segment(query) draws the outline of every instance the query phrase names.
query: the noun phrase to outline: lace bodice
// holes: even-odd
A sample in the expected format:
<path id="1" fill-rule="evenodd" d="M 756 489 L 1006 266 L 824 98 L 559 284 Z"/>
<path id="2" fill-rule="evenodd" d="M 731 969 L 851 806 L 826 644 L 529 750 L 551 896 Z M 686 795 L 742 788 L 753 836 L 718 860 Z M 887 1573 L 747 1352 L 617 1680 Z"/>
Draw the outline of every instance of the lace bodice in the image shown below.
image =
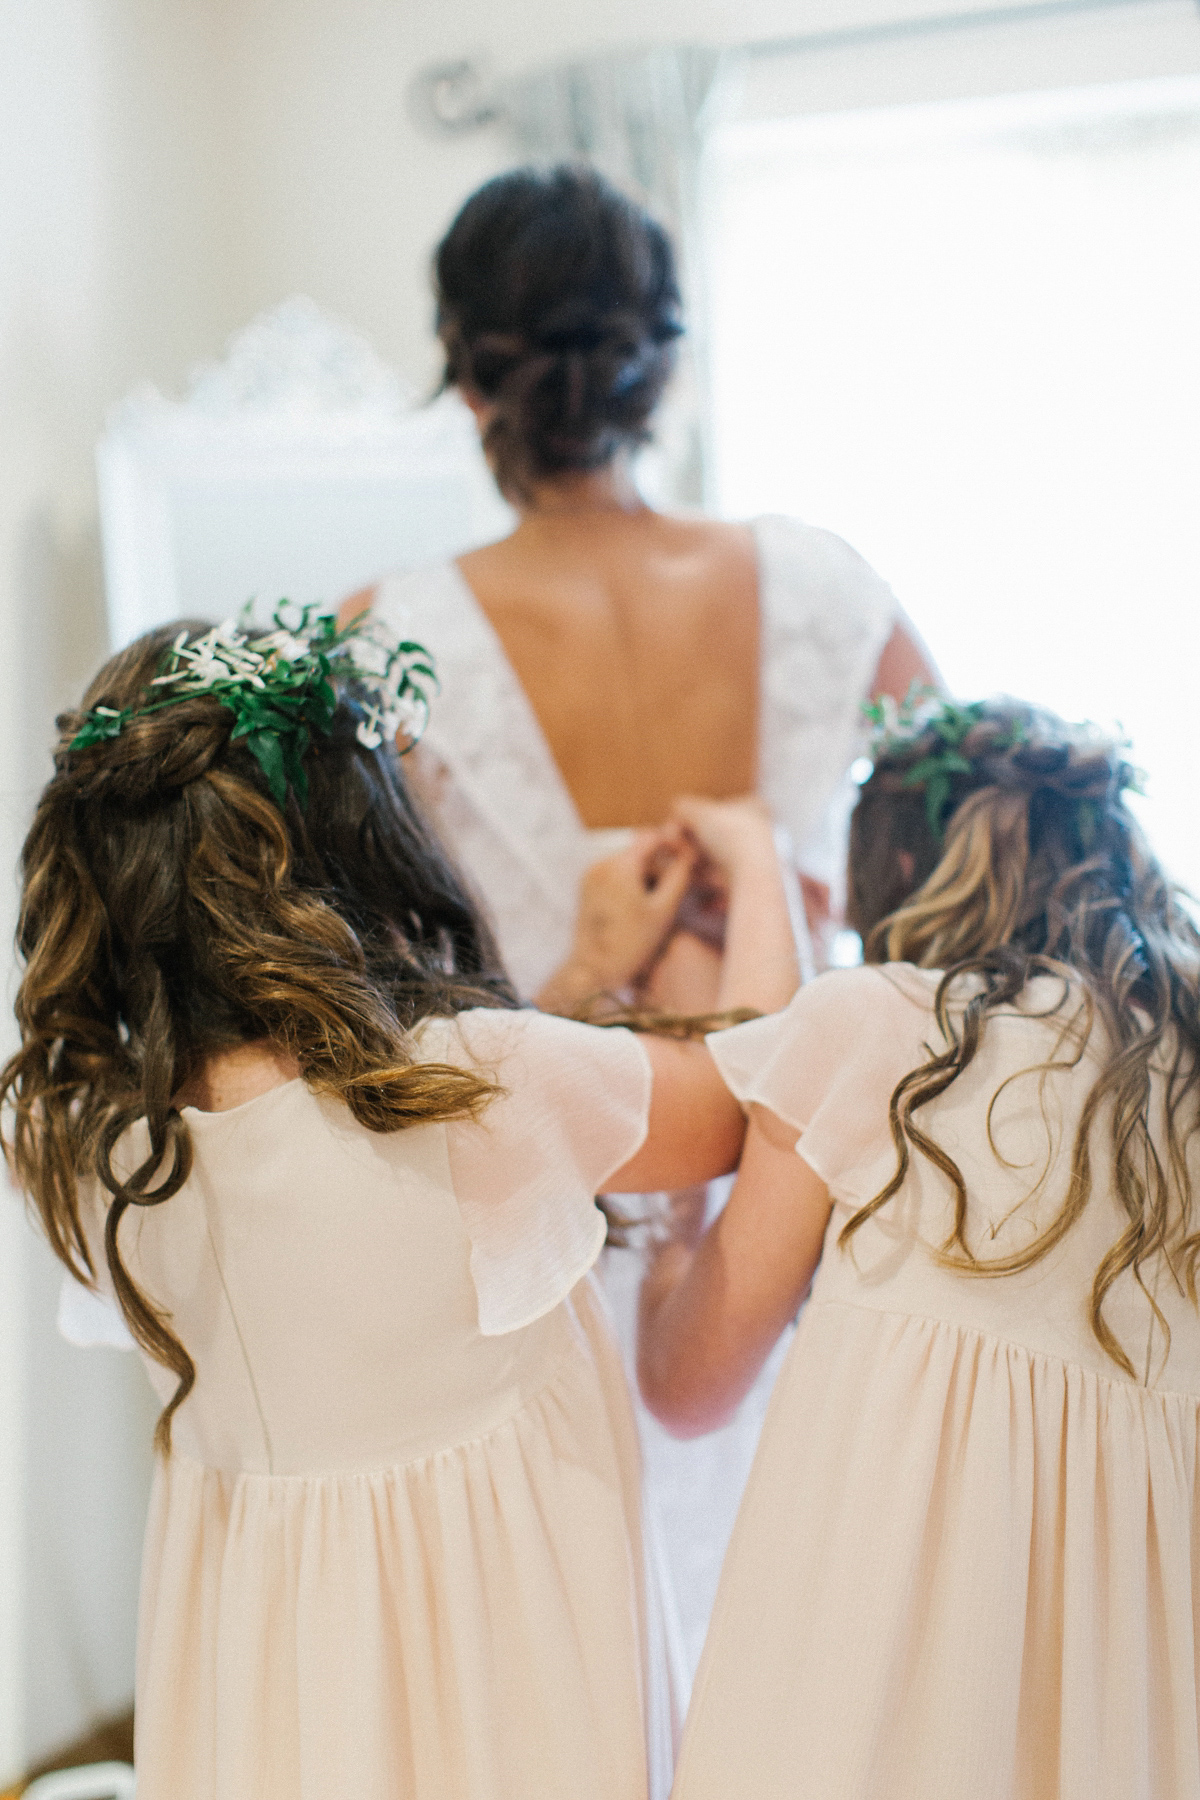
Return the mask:
<path id="1" fill-rule="evenodd" d="M 506 964 L 523 994 L 532 995 L 568 954 L 580 875 L 620 840 L 613 832 L 589 832 L 580 818 L 524 691 L 489 622 L 455 563 L 442 563 L 381 583 L 375 604 L 384 617 L 419 636 L 435 653 L 443 686 L 425 738 L 410 760 L 410 775 L 449 847 L 467 874 L 493 923 Z M 781 517 L 764 517 L 753 523 L 759 575 L 760 637 L 760 789 L 779 825 L 789 833 L 801 867 L 824 880 L 838 879 L 845 812 L 838 797 L 859 742 L 861 702 L 894 619 L 895 603 L 889 588 L 854 550 L 836 535 Z"/>

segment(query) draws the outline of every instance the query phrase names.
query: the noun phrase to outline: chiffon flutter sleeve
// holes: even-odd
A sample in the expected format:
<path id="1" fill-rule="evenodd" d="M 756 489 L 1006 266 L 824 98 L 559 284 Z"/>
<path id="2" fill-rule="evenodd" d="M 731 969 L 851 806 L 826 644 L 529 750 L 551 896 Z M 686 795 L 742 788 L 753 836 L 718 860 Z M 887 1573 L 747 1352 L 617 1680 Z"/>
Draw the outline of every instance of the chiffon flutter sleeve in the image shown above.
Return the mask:
<path id="1" fill-rule="evenodd" d="M 606 1221 L 594 1201 L 608 1177 L 635 1153 L 647 1133 L 651 1087 L 650 1062 L 635 1035 L 621 1028 L 600 1029 L 532 1011 L 511 1012 L 478 1009 L 422 1037 L 422 1057 L 470 1063 L 503 1089 L 474 1121 L 454 1122 L 448 1127 L 449 1165 L 464 1224 L 471 1241 L 470 1267 L 478 1298 L 480 1330 L 490 1336 L 521 1329 L 557 1306 L 595 1262 L 605 1241 Z"/>
<path id="2" fill-rule="evenodd" d="M 710 1036 L 705 1040 L 727 1085 L 743 1107 L 760 1104 L 797 1131 L 797 1150 L 836 1196 L 850 1172 L 874 1160 L 889 1145 L 888 1102 L 899 1078 L 926 1059 L 925 1040 L 931 1036 L 932 1017 L 927 998 L 928 982 L 919 971 L 904 971 L 916 980 L 896 980 L 897 970 L 861 967 L 827 972 L 802 988 L 783 1011 Z"/>

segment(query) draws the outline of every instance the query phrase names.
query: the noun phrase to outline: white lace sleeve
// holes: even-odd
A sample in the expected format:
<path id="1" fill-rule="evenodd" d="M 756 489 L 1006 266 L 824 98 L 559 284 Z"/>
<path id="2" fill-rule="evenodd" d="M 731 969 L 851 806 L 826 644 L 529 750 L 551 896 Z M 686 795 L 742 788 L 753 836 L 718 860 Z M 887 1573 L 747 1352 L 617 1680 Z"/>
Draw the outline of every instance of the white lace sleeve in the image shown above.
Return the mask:
<path id="1" fill-rule="evenodd" d="M 836 885 L 840 879 L 848 799 L 846 775 L 864 740 L 862 710 L 880 654 L 895 623 L 897 601 L 886 583 L 854 549 L 837 535 L 783 517 L 766 517 L 754 523 L 759 560 L 762 645 L 761 790 L 776 820 L 789 830 L 802 868 Z"/>

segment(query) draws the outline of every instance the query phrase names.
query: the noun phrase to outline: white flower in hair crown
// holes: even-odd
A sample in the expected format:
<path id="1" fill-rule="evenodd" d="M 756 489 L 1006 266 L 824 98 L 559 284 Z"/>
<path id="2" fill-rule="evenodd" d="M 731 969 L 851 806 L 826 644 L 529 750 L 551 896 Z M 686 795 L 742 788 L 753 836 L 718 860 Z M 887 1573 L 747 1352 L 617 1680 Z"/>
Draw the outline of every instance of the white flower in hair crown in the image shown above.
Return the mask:
<path id="1" fill-rule="evenodd" d="M 357 727 L 357 740 L 370 750 L 403 734 L 409 750 L 422 735 L 428 718 L 430 688 L 437 689 L 437 677 L 430 652 L 416 640 L 395 640 L 377 616 L 367 613 L 340 631 L 334 614 L 281 601 L 274 610 L 271 632 L 259 632 L 248 620 L 228 620 L 190 641 L 186 631 L 180 633 L 166 654 L 162 671 L 149 686 L 169 691 L 150 705 L 120 710 L 99 706 L 89 713 L 68 747 L 75 752 L 117 737 L 130 721 L 206 692 L 235 715 L 231 740 L 243 739 L 266 776 L 273 798 L 283 807 L 290 787 L 303 807 L 308 797 L 303 758 L 314 734 L 329 735 L 338 699 L 335 682 L 347 683 L 363 716 Z"/>

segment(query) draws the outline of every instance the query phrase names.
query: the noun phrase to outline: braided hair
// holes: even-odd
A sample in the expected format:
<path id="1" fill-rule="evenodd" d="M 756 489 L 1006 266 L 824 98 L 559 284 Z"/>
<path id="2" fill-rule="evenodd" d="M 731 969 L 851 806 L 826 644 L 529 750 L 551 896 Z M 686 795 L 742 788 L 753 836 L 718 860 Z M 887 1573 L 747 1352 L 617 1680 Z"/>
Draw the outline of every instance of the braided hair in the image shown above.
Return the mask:
<path id="1" fill-rule="evenodd" d="M 1045 711 L 1010 700 L 953 710 L 959 724 L 972 720 L 948 754 L 936 720 L 880 750 L 851 820 L 848 911 L 869 962 L 906 961 L 943 972 L 933 1004 L 946 1048 L 900 1080 L 888 1111 L 898 1164 L 890 1181 L 843 1227 L 843 1244 L 901 1188 L 914 1151 L 944 1173 L 954 1194 L 955 1226 L 941 1252 L 947 1261 L 976 1275 L 999 1276 L 1026 1268 L 1048 1253 L 1080 1216 L 1092 1190 L 1093 1127 L 1102 1116 L 1110 1121 L 1113 1187 L 1126 1216 L 1126 1227 L 1095 1273 L 1091 1304 L 1092 1329 L 1107 1353 L 1133 1378 L 1134 1365 L 1103 1317 L 1104 1299 L 1120 1275 L 1164 1251 L 1172 1275 L 1196 1302 L 1200 1233 L 1195 1228 L 1186 1149 L 1200 1125 L 1200 930 L 1153 855 L 1124 797 L 1136 780 L 1120 744 L 1089 727 L 1072 727 Z M 950 1087 L 975 1058 L 991 1012 L 1017 1003 L 1028 982 L 1038 974 L 1058 977 L 1063 1030 L 1047 1068 L 1075 1066 L 1098 1027 L 1105 1053 L 1077 1129 L 1065 1199 L 1058 1213 L 1024 1250 L 1002 1258 L 978 1260 L 967 1240 L 967 1192 L 960 1170 L 915 1115 Z M 1153 1133 L 1151 1067 L 1166 1074 L 1165 1103 Z"/>
<path id="2" fill-rule="evenodd" d="M 307 810 L 291 796 L 282 812 L 245 742 L 231 742 L 232 714 L 207 693 L 132 719 L 116 738 L 81 749 L 70 748 L 86 714 L 96 707 L 139 707 L 180 629 L 199 636 L 208 626 L 189 620 L 151 632 L 106 663 L 77 710 L 60 716 L 54 775 L 41 796 L 23 851 L 23 895 L 17 943 L 25 968 L 15 1005 L 22 1045 L 0 1073 L 0 1101 L 12 1114 L 11 1161 L 56 1254 L 82 1280 L 96 1276 L 79 1208 L 79 1183 L 95 1179 L 109 1195 L 104 1249 L 117 1301 L 138 1344 L 179 1378 L 176 1392 L 159 1422 L 158 1444 L 169 1448 L 170 1417 L 195 1383 L 195 1364 L 161 1312 L 140 1292 L 122 1263 L 118 1233 L 126 1209 L 162 1204 L 179 1191 L 191 1170 L 192 1142 L 175 1098 L 208 1054 L 264 1038 L 297 1063 L 310 1088 L 343 1101 L 363 1126 L 382 1132 L 475 1112 L 495 1090 L 473 1072 L 420 1062 L 411 1031 L 424 1016 L 517 1003 L 489 935 L 459 878 L 408 797 L 394 747 L 368 748 L 356 734 L 365 714 L 350 688 L 341 690 L 330 733 L 306 752 Z M 145 1120 L 150 1154 L 130 1174 L 117 1173 L 113 1152 L 137 1120 Z"/>
<path id="3" fill-rule="evenodd" d="M 476 393 L 493 409 L 483 439 L 502 491 L 523 498 L 536 481 L 559 474 L 601 468 L 622 448 L 648 441 L 650 420 L 675 364 L 675 342 L 682 333 L 680 296 L 670 241 L 659 224 L 591 169 L 563 165 L 546 172 L 525 168 L 491 179 L 466 201 L 436 252 L 437 327 L 446 353 L 445 382 Z"/>
<path id="4" fill-rule="evenodd" d="M 852 818 L 849 905 L 867 960 L 909 960 L 926 967 L 947 967 L 987 938 L 995 943 L 1015 941 L 1030 951 L 1102 962 L 1109 931 L 1132 933 L 1127 907 L 1137 868 L 1165 893 L 1166 884 L 1121 796 L 1137 779 L 1120 745 L 1090 727 L 1070 727 L 1046 711 L 1006 700 L 952 710 L 970 727 L 947 754 L 935 718 L 920 731 L 881 749 Z M 907 876 L 895 850 L 903 850 L 912 865 Z M 1086 947 L 1072 939 L 1085 922 Z M 930 787 L 937 789 L 941 804 L 930 806 Z"/>

